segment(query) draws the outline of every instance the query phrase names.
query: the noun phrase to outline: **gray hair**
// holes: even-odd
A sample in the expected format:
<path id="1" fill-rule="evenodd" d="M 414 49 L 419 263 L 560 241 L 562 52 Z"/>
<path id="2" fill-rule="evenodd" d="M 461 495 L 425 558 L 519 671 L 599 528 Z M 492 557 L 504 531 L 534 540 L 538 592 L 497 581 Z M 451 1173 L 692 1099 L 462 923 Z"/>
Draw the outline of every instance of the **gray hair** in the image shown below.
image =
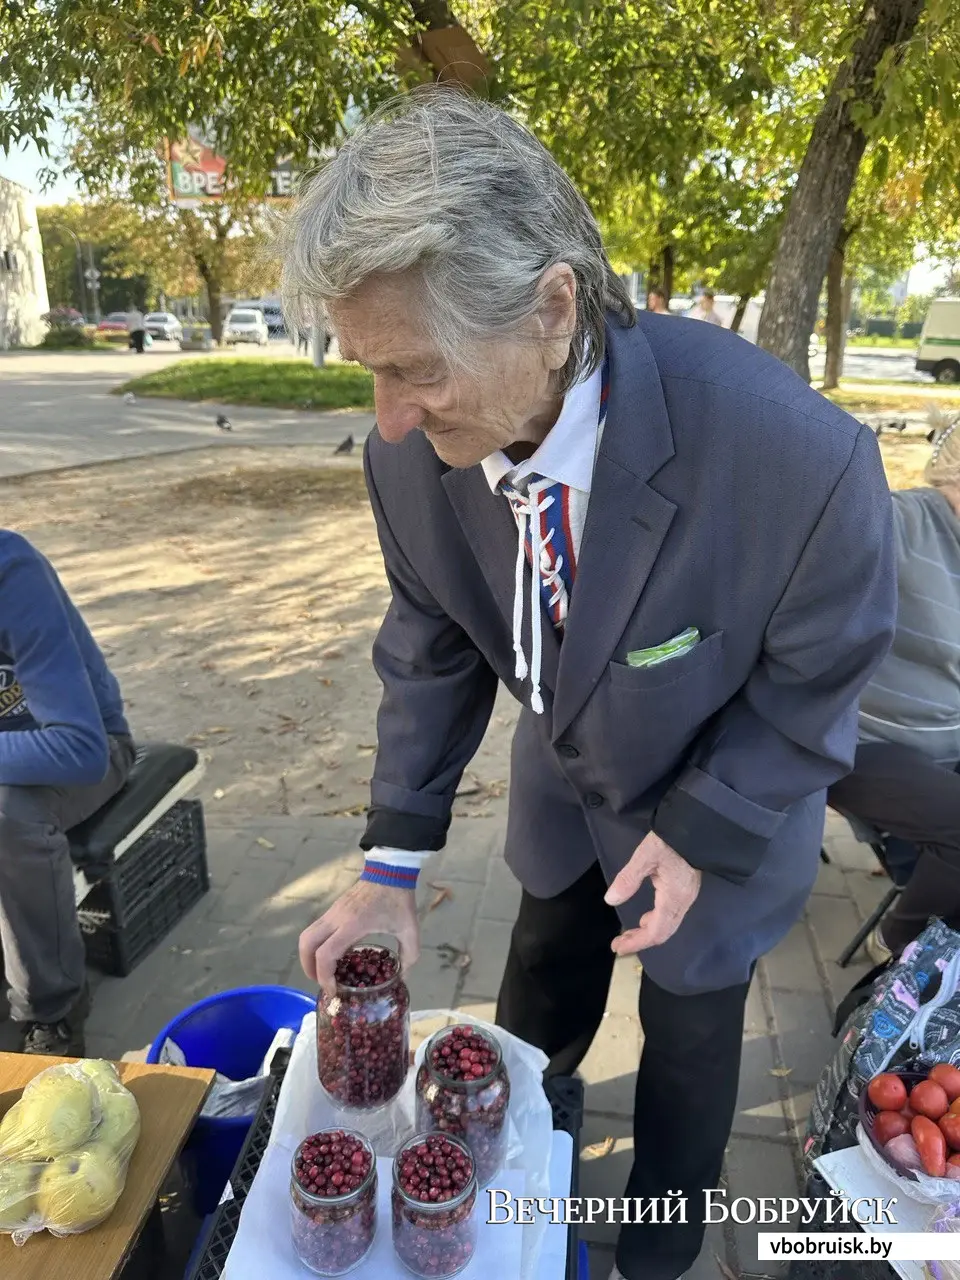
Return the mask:
<path id="1" fill-rule="evenodd" d="M 960 484 L 960 412 L 947 416 L 938 407 L 934 406 L 928 411 L 928 418 L 933 429 L 934 447 L 926 465 L 924 475 L 928 485 L 937 488 L 948 487 L 952 488 Z"/>
<path id="2" fill-rule="evenodd" d="M 283 305 L 292 325 L 314 324 L 325 302 L 352 295 L 371 275 L 416 272 L 425 288 L 424 318 L 434 343 L 454 371 L 468 368 L 468 349 L 479 341 L 514 337 L 543 303 L 537 285 L 553 263 L 568 262 L 577 281 L 576 320 L 569 356 L 558 378 L 561 392 L 598 368 L 605 353 L 605 311 L 615 311 L 625 327 L 636 323 L 634 304 L 607 259 L 595 218 L 580 193 L 542 144 L 516 120 L 493 106 L 448 87 L 426 87 L 388 103 L 349 135 L 336 155 L 307 185 L 286 223 L 281 239 Z"/>

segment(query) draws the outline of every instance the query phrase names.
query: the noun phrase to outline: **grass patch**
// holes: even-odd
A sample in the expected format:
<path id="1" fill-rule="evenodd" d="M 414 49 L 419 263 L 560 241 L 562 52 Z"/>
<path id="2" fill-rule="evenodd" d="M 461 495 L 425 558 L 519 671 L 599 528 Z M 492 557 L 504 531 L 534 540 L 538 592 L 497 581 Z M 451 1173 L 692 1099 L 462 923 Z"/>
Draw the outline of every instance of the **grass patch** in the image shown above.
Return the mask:
<path id="1" fill-rule="evenodd" d="M 208 506 L 242 506 L 275 509 L 287 509 L 303 505 L 322 505 L 326 511 L 344 510 L 368 501 L 363 473 L 359 467 L 303 467 L 253 468 L 238 467 L 218 474 L 193 477 L 171 486 L 170 494 L 181 503 Z"/>
<path id="2" fill-rule="evenodd" d="M 893 391 L 887 386 L 848 385 L 832 391 L 822 393 L 839 406 L 851 412 L 924 412 L 935 406 L 939 408 L 960 407 L 960 390 L 949 390 L 936 387 L 912 389 L 908 391 Z"/>
<path id="3" fill-rule="evenodd" d="M 846 346 L 864 348 L 885 348 L 905 350 L 915 349 L 919 343 L 919 336 L 912 338 L 883 336 L 879 335 L 851 337 L 846 338 Z"/>
<path id="4" fill-rule="evenodd" d="M 130 381 L 115 390 L 117 394 L 132 392 L 138 395 L 233 404 L 311 409 L 350 408 L 371 409 L 373 402 L 373 383 L 369 373 L 355 365 L 333 365 L 318 369 L 306 361 L 215 357 L 211 359 L 194 359 L 177 362 Z"/>

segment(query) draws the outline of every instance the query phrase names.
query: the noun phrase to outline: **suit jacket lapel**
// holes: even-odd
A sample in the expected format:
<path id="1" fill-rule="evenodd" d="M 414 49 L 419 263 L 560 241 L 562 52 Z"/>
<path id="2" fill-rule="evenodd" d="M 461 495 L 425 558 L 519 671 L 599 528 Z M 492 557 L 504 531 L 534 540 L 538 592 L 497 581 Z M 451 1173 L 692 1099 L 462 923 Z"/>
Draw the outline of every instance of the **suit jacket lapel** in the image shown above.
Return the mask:
<path id="1" fill-rule="evenodd" d="M 554 740 L 563 734 L 582 707 L 613 654 L 618 641 L 634 611 L 677 508 L 646 482 L 674 455 L 673 439 L 658 371 L 649 345 L 638 328 L 607 327 L 610 366 L 610 388 L 606 421 L 594 475 L 570 608 L 560 655 L 552 728 Z"/>
<path id="2" fill-rule="evenodd" d="M 491 619 L 491 634 L 502 640 L 504 624 L 508 635 L 512 637 L 515 573 L 518 535 L 516 521 L 504 497 L 492 493 L 480 467 L 449 471 L 442 476 L 442 482 L 501 615 Z M 556 687 L 560 648 L 558 636 L 542 604 L 541 598 L 542 622 L 542 660 L 541 669 L 545 705 L 549 705 Z M 530 567 L 525 563 L 524 577 L 523 644 L 528 660 L 530 655 L 530 598 L 532 585 Z"/>

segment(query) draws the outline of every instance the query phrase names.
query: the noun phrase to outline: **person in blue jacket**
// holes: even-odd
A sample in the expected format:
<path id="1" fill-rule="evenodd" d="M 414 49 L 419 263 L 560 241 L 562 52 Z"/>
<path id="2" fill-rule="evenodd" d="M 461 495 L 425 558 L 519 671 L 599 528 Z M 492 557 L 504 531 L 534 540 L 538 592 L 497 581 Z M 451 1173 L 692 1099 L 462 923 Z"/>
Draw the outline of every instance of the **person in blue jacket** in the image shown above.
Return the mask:
<path id="1" fill-rule="evenodd" d="M 0 935 L 12 1019 L 19 1024 L 21 1052 L 83 1057 L 85 1020 L 89 1002 L 85 973 L 85 954 L 76 909 L 67 831 L 96 811 L 123 787 L 136 753 L 124 712 L 120 689 L 90 631 L 48 561 L 25 538 L 12 531 L 0 530 Z"/>

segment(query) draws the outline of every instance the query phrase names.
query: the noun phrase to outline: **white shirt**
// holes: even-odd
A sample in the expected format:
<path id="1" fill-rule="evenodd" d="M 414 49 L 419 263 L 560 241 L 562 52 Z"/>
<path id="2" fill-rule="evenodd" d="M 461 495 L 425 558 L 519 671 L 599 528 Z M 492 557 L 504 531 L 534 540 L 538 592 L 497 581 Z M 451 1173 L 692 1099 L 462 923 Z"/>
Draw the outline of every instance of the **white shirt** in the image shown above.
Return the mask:
<path id="1" fill-rule="evenodd" d="M 496 493 L 502 481 L 518 491 L 525 492 L 527 478 L 534 473 L 553 483 L 560 482 L 570 488 L 570 525 L 575 554 L 578 558 L 596 458 L 602 433 L 602 424 L 599 420 L 602 383 L 602 372 L 598 369 L 583 382 L 577 384 L 567 392 L 559 417 L 543 441 L 529 459 L 514 465 L 502 451 L 497 451 L 482 460 L 480 465 L 492 492 Z M 376 847 L 366 852 L 366 859 L 391 866 L 419 869 L 430 853 L 423 851 L 410 851 Z M 515 602 L 515 650 L 518 643 L 517 607 Z M 538 594 L 534 617 L 540 622 L 540 603 Z M 522 548 L 526 530 L 520 527 L 519 534 Z M 523 581 L 519 575 L 518 592 Z M 522 607 L 522 596 L 517 600 Z"/>

